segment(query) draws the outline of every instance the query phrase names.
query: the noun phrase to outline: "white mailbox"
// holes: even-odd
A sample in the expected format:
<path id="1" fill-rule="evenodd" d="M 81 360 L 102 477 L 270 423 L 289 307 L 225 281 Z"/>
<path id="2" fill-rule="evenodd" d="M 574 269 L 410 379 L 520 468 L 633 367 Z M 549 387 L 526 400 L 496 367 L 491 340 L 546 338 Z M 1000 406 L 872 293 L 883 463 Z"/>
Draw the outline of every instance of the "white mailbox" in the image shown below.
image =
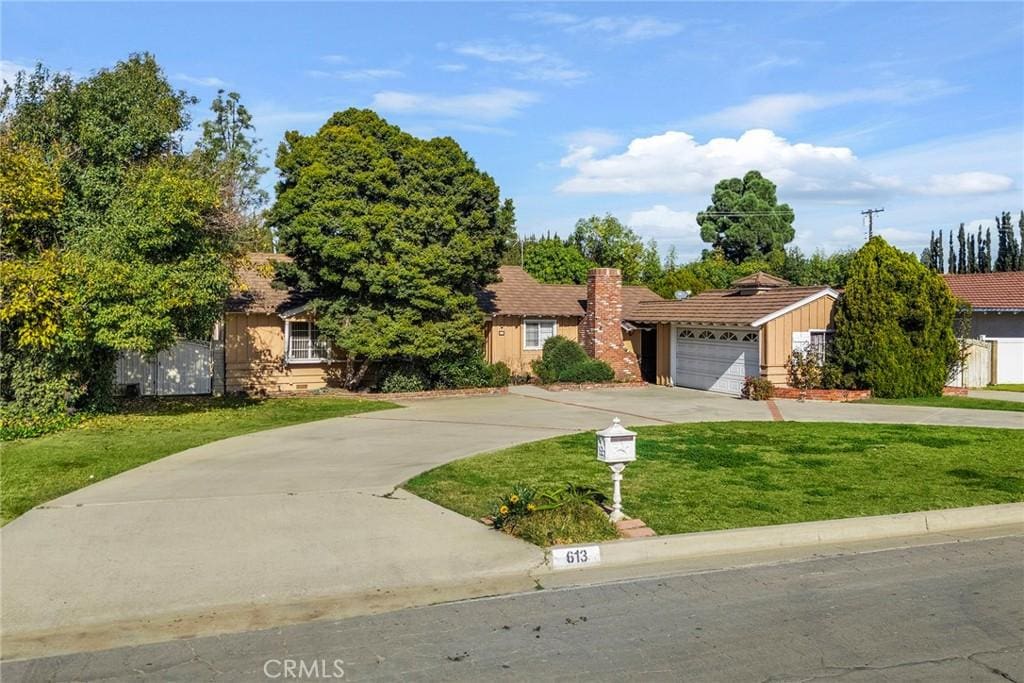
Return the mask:
<path id="1" fill-rule="evenodd" d="M 608 465 L 611 471 L 613 483 L 612 511 L 609 516 L 612 523 L 621 521 L 626 518 L 622 510 L 621 485 L 626 464 L 636 460 L 636 433 L 623 428 L 619 419 L 614 417 L 612 425 L 605 429 L 596 433 L 597 439 L 597 457 L 599 461 Z"/>
<path id="2" fill-rule="evenodd" d="M 611 426 L 596 433 L 597 437 L 597 456 L 598 460 L 607 464 L 633 462 L 636 458 L 636 433 L 625 429 L 618 418 L 614 418 Z"/>

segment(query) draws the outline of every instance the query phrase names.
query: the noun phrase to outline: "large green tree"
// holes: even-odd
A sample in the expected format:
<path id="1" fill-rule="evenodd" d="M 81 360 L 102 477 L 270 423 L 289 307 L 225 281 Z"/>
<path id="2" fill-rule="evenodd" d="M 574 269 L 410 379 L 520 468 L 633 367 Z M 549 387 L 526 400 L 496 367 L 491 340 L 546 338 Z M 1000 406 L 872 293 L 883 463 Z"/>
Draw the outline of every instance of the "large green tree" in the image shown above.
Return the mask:
<path id="1" fill-rule="evenodd" d="M 843 295 L 836 304 L 834 355 L 849 382 L 871 388 L 877 397 L 939 396 L 959 357 L 959 348 L 954 333 L 954 321 L 957 309 L 955 299 L 941 276 L 925 267 L 913 255 L 897 250 L 876 235 L 859 250 L 850 262 L 850 272 Z"/>
<path id="2" fill-rule="evenodd" d="M 283 275 L 316 293 L 315 306 L 322 330 L 348 357 L 347 385 L 358 386 L 371 365 L 403 361 L 427 367 L 480 353 L 482 317 L 474 295 L 496 277 L 500 256 L 506 250 L 511 206 L 501 207 L 498 187 L 450 137 L 420 140 L 387 123 L 372 111 L 351 109 L 335 114 L 312 136 L 289 131 L 276 156 L 281 178 L 269 217 L 285 252 L 294 256 L 294 268 Z"/>
<path id="3" fill-rule="evenodd" d="M 262 151 L 255 136 L 251 115 L 242 103 L 240 93 L 219 91 L 210 106 L 214 117 L 201 123 L 202 135 L 196 146 L 196 154 L 218 181 L 221 188 L 222 218 L 230 223 L 230 229 L 239 237 L 241 249 L 255 251 L 270 251 L 273 246 L 273 236 L 263 219 L 262 210 L 269 197 L 260 184 L 267 168 L 260 165 L 259 158 Z"/>
<path id="4" fill-rule="evenodd" d="M 533 277 L 540 282 L 552 284 L 581 284 L 587 282 L 588 271 L 595 265 L 586 259 L 574 243 L 563 240 L 557 236 L 548 236 L 535 240 L 526 241 L 524 248 L 524 268 Z"/>
<path id="5" fill-rule="evenodd" d="M 179 136 L 188 123 L 189 96 L 171 88 L 151 55 L 137 55 L 80 81 L 39 68 L 29 74 L 23 73 L 3 92 L 0 147 L 5 162 L 0 184 L 0 210 L 6 226 L 0 239 L 0 279 L 4 284 L 0 308 L 0 342 L 3 359 L 1 392 L 6 414 L 34 415 L 82 405 L 99 405 L 108 395 L 116 352 L 133 348 L 150 354 L 170 346 L 178 336 L 206 336 L 220 312 L 230 284 L 229 256 L 234 239 L 222 226 L 216 181 L 181 151 Z"/>
<path id="6" fill-rule="evenodd" d="M 721 251 L 730 262 L 739 263 L 749 259 L 762 259 L 783 251 L 786 244 L 794 239 L 795 233 L 793 226 L 794 212 L 788 204 L 778 204 L 775 184 L 753 169 L 742 178 L 725 179 L 717 183 L 713 192 L 711 205 L 697 215 L 697 221 L 700 226 L 702 240 L 711 244 L 713 249 Z"/>
<path id="7" fill-rule="evenodd" d="M 577 247 L 585 259 L 599 267 L 616 268 L 621 271 L 624 284 L 640 284 L 660 276 L 660 260 L 657 253 L 657 244 L 650 240 L 646 245 L 640 236 L 614 216 L 608 214 L 604 216 L 593 216 L 578 220 L 569 241 Z"/>

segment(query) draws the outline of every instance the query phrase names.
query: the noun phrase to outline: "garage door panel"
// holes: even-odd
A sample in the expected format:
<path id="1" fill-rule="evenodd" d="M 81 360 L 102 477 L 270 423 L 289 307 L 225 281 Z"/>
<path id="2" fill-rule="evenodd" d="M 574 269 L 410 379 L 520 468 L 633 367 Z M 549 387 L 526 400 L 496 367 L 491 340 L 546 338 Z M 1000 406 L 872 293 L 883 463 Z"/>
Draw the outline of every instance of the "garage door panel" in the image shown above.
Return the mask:
<path id="1" fill-rule="evenodd" d="M 756 341 L 747 341 L 682 338 L 677 337 L 675 385 L 736 395 L 741 392 L 746 376 L 759 374 L 758 345 Z"/>

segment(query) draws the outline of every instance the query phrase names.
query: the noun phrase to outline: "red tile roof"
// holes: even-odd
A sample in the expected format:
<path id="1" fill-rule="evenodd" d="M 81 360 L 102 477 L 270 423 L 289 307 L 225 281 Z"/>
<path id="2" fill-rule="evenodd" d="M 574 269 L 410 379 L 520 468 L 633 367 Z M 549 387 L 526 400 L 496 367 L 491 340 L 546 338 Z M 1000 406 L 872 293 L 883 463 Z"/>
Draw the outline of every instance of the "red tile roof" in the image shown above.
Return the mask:
<path id="1" fill-rule="evenodd" d="M 710 290 L 688 299 L 647 302 L 640 305 L 631 320 L 638 322 L 667 322 L 747 326 L 764 317 L 828 289 L 820 286 L 808 287 L 787 286 L 761 290 L 752 293 L 735 289 Z"/>
<path id="2" fill-rule="evenodd" d="M 539 283 L 520 266 L 501 266 L 500 271 L 500 281 L 487 286 L 478 296 L 481 307 L 485 312 L 492 315 L 563 316 L 582 317 L 586 309 L 587 286 L 583 285 L 556 285 Z M 623 286 L 623 319 L 630 319 L 642 301 L 664 301 L 649 288 L 638 286 Z"/>
<path id="3" fill-rule="evenodd" d="M 969 303 L 975 310 L 1024 310 L 1024 271 L 1012 272 L 983 273 L 973 274 L 948 274 L 943 276 L 955 296 Z"/>

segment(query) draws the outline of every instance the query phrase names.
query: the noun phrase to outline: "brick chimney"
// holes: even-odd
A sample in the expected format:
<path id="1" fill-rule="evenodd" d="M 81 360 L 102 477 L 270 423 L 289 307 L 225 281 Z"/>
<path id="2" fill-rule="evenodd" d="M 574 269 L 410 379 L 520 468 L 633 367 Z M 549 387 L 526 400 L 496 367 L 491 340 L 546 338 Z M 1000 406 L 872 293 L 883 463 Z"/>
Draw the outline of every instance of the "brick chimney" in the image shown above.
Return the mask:
<path id="1" fill-rule="evenodd" d="M 622 280 L 620 271 L 613 268 L 596 268 L 589 271 L 587 287 L 587 307 L 579 333 L 581 345 L 591 357 L 607 362 L 615 371 L 617 380 L 637 380 L 640 375 L 635 356 L 625 348 L 621 326 L 623 305 L 622 296 Z"/>

